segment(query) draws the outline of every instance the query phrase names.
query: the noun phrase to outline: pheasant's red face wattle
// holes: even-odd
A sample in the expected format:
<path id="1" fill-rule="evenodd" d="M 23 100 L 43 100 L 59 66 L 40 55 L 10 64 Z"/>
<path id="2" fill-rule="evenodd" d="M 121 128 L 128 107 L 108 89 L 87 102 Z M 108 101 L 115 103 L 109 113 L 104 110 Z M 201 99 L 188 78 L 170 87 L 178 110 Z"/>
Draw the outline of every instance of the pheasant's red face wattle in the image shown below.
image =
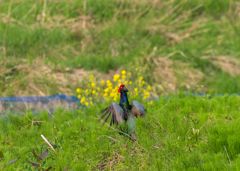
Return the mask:
<path id="1" fill-rule="evenodd" d="M 118 90 L 118 94 L 119 92 L 120 94 L 123 89 L 124 85 L 122 84 L 121 84 Z"/>

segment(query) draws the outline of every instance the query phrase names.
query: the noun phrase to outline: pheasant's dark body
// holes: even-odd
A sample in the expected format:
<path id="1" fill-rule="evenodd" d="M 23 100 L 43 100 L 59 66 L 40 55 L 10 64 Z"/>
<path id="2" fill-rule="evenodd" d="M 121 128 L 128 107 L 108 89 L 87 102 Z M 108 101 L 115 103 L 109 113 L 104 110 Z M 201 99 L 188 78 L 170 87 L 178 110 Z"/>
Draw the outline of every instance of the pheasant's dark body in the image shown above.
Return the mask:
<path id="1" fill-rule="evenodd" d="M 127 121 L 128 128 L 127 130 L 123 130 L 122 128 L 120 129 L 126 133 L 130 133 L 134 138 L 135 139 L 136 139 L 135 130 L 135 117 L 132 112 L 132 107 L 129 103 L 127 95 L 127 91 L 125 92 L 126 91 L 121 91 L 120 94 L 120 100 L 119 104 L 123 110 L 124 112 L 124 120 Z"/>
<path id="2" fill-rule="evenodd" d="M 127 95 L 127 92 L 121 92 L 120 96 L 120 100 L 119 104 L 124 111 L 125 115 L 126 114 L 125 118 L 123 119 L 127 120 L 127 119 L 126 115 L 127 116 L 131 113 L 131 105 L 129 103 Z"/>
<path id="3" fill-rule="evenodd" d="M 144 117 L 145 115 L 145 110 L 144 106 L 140 103 L 134 100 L 130 106 L 128 98 L 127 95 L 127 93 L 128 91 L 124 85 L 121 85 L 118 92 L 120 93 L 120 100 L 119 105 L 113 102 L 112 102 L 110 106 L 100 112 L 105 114 L 101 117 L 104 118 L 107 114 L 107 119 L 106 117 L 105 122 L 107 121 L 110 116 L 111 115 L 112 115 L 110 125 L 114 124 L 118 125 L 118 123 L 123 123 L 123 121 L 126 121 L 127 123 L 127 130 L 122 130 L 122 125 L 120 126 L 121 130 L 127 133 L 130 133 L 134 140 L 137 140 L 137 138 L 135 134 L 135 118 L 139 116 Z"/>

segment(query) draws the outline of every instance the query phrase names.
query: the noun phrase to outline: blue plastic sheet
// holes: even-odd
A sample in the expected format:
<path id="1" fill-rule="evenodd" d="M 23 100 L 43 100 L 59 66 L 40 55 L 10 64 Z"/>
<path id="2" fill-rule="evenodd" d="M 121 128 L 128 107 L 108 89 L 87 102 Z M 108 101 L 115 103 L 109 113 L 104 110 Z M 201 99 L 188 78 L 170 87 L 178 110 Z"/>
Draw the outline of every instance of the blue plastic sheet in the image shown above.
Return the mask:
<path id="1" fill-rule="evenodd" d="M 14 97 L 1 97 L 0 100 L 0 114 L 3 115 L 8 113 L 19 114 L 23 114 L 27 111 L 25 110 L 30 110 L 33 112 L 40 112 L 43 110 L 45 110 L 50 113 L 54 112 L 58 107 L 63 107 L 69 110 L 73 110 L 78 108 L 79 106 L 79 99 L 75 96 L 66 95 L 58 94 L 59 95 L 41 96 L 34 96 Z"/>
<path id="2" fill-rule="evenodd" d="M 60 99 L 64 100 L 68 102 L 77 102 L 80 100 L 76 97 L 78 96 L 72 96 L 59 94 L 59 95 L 42 96 L 32 96 L 16 97 L 0 97 L 0 101 L 4 101 L 21 102 L 33 102 L 31 103 L 41 102 L 46 103 L 51 101 Z"/>

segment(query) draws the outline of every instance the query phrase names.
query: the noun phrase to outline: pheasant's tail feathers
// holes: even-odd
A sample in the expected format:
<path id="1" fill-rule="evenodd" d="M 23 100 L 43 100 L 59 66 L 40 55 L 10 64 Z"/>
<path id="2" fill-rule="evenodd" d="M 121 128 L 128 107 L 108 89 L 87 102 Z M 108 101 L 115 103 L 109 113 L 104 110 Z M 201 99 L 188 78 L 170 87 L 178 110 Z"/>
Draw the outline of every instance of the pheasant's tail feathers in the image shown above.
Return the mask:
<path id="1" fill-rule="evenodd" d="M 96 113 L 101 115 L 102 113 L 102 116 L 97 120 L 101 121 L 108 113 L 107 108 L 104 109 Z"/>
<path id="2" fill-rule="evenodd" d="M 108 120 L 111 115 L 111 117 L 110 126 L 114 124 L 122 123 L 124 116 L 124 112 L 122 108 L 117 104 L 113 102 L 108 106 L 108 107 L 99 112 L 98 113 L 98 114 L 101 113 L 103 114 L 100 118 L 101 121 L 104 117 L 105 118 L 103 124 L 104 125 Z"/>
<path id="3" fill-rule="evenodd" d="M 104 125 L 107 121 L 109 118 L 111 114 L 110 112 L 106 112 L 107 117 L 105 119 L 102 125 Z"/>

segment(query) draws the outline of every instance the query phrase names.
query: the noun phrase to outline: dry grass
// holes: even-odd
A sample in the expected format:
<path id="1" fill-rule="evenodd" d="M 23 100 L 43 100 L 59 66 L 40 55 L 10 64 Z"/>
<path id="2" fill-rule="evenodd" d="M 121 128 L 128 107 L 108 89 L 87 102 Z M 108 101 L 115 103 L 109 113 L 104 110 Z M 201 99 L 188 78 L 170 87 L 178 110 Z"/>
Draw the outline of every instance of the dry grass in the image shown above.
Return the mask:
<path id="1" fill-rule="evenodd" d="M 14 92 L 15 96 L 34 95 L 49 95 L 52 88 L 51 86 L 55 86 L 56 88 L 56 93 L 68 94 L 72 94 L 73 88 L 75 86 L 82 81 L 82 79 L 86 76 L 90 74 L 82 69 L 76 69 L 73 73 L 69 72 L 69 68 L 65 68 L 64 71 L 61 69 L 54 69 L 47 65 L 43 63 L 43 61 L 39 58 L 30 63 L 23 63 L 18 65 L 13 68 L 3 70 L 3 71 L 0 76 L 9 75 L 10 75 L 14 73 L 23 73 L 20 81 L 17 78 L 13 79 L 10 83 L 5 85 L 6 86 L 13 86 L 15 87 Z M 24 86 L 18 85 L 21 83 L 19 82 L 24 82 Z M 50 83 L 51 84 L 45 84 L 46 81 Z M 71 84 L 71 86 L 68 85 Z M 4 97 L 4 92 L 3 95 Z"/>
<path id="2" fill-rule="evenodd" d="M 217 67 L 221 68 L 221 70 L 228 73 L 229 75 L 234 76 L 239 76 L 240 74 L 240 60 L 238 59 L 227 56 L 218 56 L 216 57 L 201 57 L 204 59 L 209 59 L 211 63 L 212 63 Z"/>
<path id="3" fill-rule="evenodd" d="M 9 84 L 5 84 L 5 86 L 15 86 L 14 92 L 14 96 L 24 96 L 28 95 L 33 96 L 38 95 L 42 96 L 51 94 L 52 85 L 56 88 L 54 93 L 68 94 L 72 94 L 84 79 L 88 79 L 88 76 L 92 74 L 99 80 L 107 80 L 112 78 L 114 74 L 120 73 L 123 68 L 121 67 L 116 70 L 111 70 L 106 74 L 101 73 L 96 70 L 90 71 L 85 71 L 84 69 L 58 68 L 53 68 L 52 66 L 44 64 L 41 58 L 34 60 L 31 64 L 26 62 L 15 66 L 14 68 L 6 68 L 2 69 L 0 76 L 4 77 L 7 75 L 11 75 L 15 73 L 24 73 L 21 78 L 21 81 L 16 78 L 12 80 Z M 10 92 L 3 92 L 1 96 L 6 96 L 4 95 Z M 21 82 L 25 82 L 24 86 L 20 86 Z M 52 84 L 46 84 L 43 82 L 48 82 Z"/>
<path id="4" fill-rule="evenodd" d="M 188 64 L 178 61 L 174 61 L 168 58 L 156 58 L 155 62 L 157 66 L 156 67 L 154 73 L 155 80 L 157 80 L 155 85 L 163 91 L 161 92 L 169 92 L 176 93 L 177 90 L 179 86 L 185 86 L 185 87 L 190 90 L 193 86 L 197 86 L 204 76 L 204 75 L 200 70 L 194 69 Z"/>

